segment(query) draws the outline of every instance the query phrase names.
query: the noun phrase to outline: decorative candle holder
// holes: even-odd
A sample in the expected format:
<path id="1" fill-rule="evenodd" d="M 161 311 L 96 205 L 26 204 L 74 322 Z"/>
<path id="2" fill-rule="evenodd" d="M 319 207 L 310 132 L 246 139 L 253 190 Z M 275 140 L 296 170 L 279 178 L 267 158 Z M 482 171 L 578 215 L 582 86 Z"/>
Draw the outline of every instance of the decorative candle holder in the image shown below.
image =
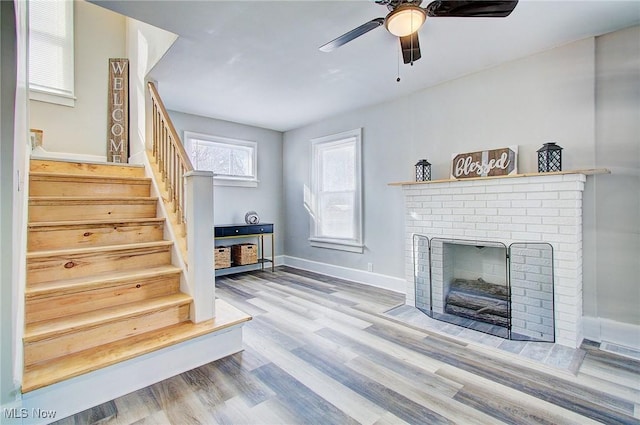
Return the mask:
<path id="1" fill-rule="evenodd" d="M 431 181 L 431 165 L 426 159 L 422 159 L 415 164 L 415 176 L 417 182 L 424 181 Z"/>
<path id="2" fill-rule="evenodd" d="M 556 172 L 562 170 L 562 147 L 558 146 L 555 142 L 547 142 L 537 151 L 538 155 L 538 172 Z"/>

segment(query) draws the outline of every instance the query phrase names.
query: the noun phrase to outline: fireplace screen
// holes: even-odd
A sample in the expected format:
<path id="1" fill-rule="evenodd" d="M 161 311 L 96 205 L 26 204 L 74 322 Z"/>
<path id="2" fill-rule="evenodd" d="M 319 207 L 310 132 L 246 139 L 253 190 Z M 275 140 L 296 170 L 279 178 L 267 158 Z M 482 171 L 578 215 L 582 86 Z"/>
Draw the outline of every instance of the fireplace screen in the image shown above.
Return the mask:
<path id="1" fill-rule="evenodd" d="M 554 342 L 553 253 L 551 245 L 544 243 L 514 243 L 508 246 L 498 242 L 493 242 L 435 238 L 430 239 L 421 235 L 414 235 L 413 256 L 416 307 L 432 318 L 509 339 Z"/>

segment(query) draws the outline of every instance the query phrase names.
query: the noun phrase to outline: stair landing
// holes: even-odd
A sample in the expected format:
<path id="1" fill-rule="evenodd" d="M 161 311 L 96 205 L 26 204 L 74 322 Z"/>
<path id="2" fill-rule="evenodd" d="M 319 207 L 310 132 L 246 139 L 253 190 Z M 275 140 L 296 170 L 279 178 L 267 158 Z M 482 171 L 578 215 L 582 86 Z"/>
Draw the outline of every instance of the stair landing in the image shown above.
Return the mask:
<path id="1" fill-rule="evenodd" d="M 36 364 L 25 369 L 22 386 L 22 392 L 26 393 L 65 380 L 84 374 L 158 350 L 205 335 L 223 331 L 234 326 L 252 320 L 250 316 L 222 300 L 216 299 L 216 315 L 214 319 L 195 324 L 187 321 L 173 326 L 160 329 L 120 340 L 49 361 Z"/>

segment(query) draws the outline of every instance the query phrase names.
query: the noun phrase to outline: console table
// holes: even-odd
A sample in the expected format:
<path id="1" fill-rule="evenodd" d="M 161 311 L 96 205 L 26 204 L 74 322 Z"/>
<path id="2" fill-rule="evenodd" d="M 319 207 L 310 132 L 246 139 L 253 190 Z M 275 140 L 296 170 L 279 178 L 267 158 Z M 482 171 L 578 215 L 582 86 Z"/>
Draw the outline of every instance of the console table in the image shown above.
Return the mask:
<path id="1" fill-rule="evenodd" d="M 271 223 L 265 223 L 261 224 L 237 224 L 215 225 L 214 230 L 214 239 L 218 240 L 242 238 L 258 238 L 260 243 L 260 248 L 258 258 L 258 262 L 261 266 L 261 270 L 264 270 L 264 265 L 267 261 L 271 263 L 271 270 L 274 271 L 275 262 L 274 261 L 275 246 L 274 241 L 274 225 Z M 271 236 L 271 254 L 270 258 L 264 258 L 264 236 Z M 231 265 L 231 268 L 240 266 Z"/>

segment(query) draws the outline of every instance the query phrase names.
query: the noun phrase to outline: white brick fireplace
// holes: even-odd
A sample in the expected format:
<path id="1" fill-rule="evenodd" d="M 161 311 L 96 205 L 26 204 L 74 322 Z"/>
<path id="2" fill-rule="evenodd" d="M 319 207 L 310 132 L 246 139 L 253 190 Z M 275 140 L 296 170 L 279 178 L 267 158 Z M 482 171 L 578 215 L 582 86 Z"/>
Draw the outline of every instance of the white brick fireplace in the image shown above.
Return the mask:
<path id="1" fill-rule="evenodd" d="M 555 289 L 555 337 L 557 343 L 575 348 L 582 342 L 582 197 L 587 174 L 592 170 L 564 173 L 521 175 L 515 177 L 485 178 L 470 180 L 447 180 L 422 183 L 398 183 L 403 187 L 406 212 L 405 226 L 406 240 L 405 252 L 407 291 L 407 304 L 415 305 L 415 295 L 413 253 L 413 234 L 419 234 L 434 238 L 500 242 L 506 245 L 521 242 L 548 242 L 553 248 L 553 270 Z"/>

